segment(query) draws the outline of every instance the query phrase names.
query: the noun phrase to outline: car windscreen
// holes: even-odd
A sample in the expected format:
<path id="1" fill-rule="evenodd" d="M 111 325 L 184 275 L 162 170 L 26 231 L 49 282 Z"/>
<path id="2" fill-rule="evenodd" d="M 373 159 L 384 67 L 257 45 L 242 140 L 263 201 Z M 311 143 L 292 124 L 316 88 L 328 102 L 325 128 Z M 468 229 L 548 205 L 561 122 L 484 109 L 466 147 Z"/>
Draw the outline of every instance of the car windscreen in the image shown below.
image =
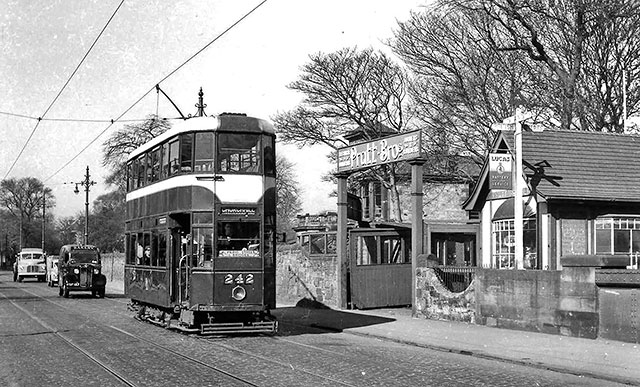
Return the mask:
<path id="1" fill-rule="evenodd" d="M 37 253 L 21 253 L 21 259 L 27 259 L 44 260 L 44 258 L 43 254 Z"/>
<path id="2" fill-rule="evenodd" d="M 91 250 L 79 251 L 77 250 L 70 253 L 70 262 L 81 263 L 99 263 L 98 259 L 98 252 Z"/>

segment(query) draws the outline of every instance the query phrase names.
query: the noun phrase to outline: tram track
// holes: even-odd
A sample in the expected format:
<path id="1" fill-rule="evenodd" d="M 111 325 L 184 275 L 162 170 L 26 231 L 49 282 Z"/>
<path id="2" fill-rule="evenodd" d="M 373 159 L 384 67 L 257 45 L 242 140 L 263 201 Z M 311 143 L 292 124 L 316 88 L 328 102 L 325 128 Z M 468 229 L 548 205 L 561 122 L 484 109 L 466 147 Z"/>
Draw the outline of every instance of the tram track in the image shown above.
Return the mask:
<path id="1" fill-rule="evenodd" d="M 460 360 L 435 357 L 425 364 L 423 353 L 417 350 L 377 344 L 377 340 L 387 342 L 384 338 L 376 338 L 375 342 L 370 342 L 371 336 L 306 324 L 298 324 L 296 320 L 281 321 L 281 326 L 288 327 L 278 335 L 241 336 L 231 337 L 223 335 L 209 336 L 192 335 L 160 329 L 152 324 L 140 324 L 124 307 L 128 300 L 118 297 L 99 300 L 80 297 L 71 300 L 52 297 L 41 287 L 22 289 L 35 296 L 21 299 L 36 300 L 43 298 L 59 308 L 81 317 L 86 328 L 79 334 L 72 330 L 71 335 L 81 346 L 85 338 L 87 345 L 100 345 L 103 349 L 118 348 L 122 351 L 134 351 L 126 356 L 136 359 L 137 353 L 147 353 L 166 369 L 165 376 L 183 367 L 181 375 L 192 375 L 183 368 L 203 369 L 210 381 L 215 371 L 210 366 L 219 367 L 226 373 L 220 380 L 228 379 L 227 384 L 262 385 L 276 381 L 274 385 L 340 385 L 344 386 L 365 385 L 375 385 L 377 381 L 385 380 L 387 385 L 410 385 L 419 380 L 432 380 L 432 371 L 457 365 Z M 501 361 L 502 365 L 495 367 L 495 371 L 522 381 L 532 380 L 528 372 L 511 368 L 519 365 Z M 469 365 L 465 359 L 465 369 L 484 377 L 485 359 L 472 360 L 469 356 Z M 546 376 L 538 380 L 547 385 L 554 385 L 557 376 Z M 98 361 L 110 361 L 121 352 L 113 352 L 105 357 L 97 353 Z M 48 312 L 55 320 L 62 312 L 49 309 L 42 318 L 46 321 Z M 387 358 L 376 358 L 383 353 L 398 357 L 398 362 L 389 362 Z M 114 368 L 129 378 L 126 365 Z M 86 333 L 97 329 L 97 341 L 91 339 Z M 449 383 L 451 378 L 445 376 L 434 379 Z M 412 365 L 419 361 L 423 368 L 414 369 Z M 38 315 L 39 308 L 25 306 Z M 175 359 L 170 367 L 166 366 L 166 359 Z M 102 343 L 109 341 L 111 337 L 115 339 L 105 348 Z M 351 335 L 368 341 L 348 339 Z M 132 360 L 119 360 L 121 365 Z M 342 333 L 337 335 L 326 335 L 322 333 Z M 140 364 L 137 369 L 143 369 L 146 365 Z M 31 330 L 41 330 L 33 325 Z M 162 381 L 178 379 L 170 377 Z M 128 317 L 129 322 L 120 317 Z M 328 374 L 327 367 L 333 370 Z M 141 382 L 137 385 L 149 385 Z"/>
<path id="2" fill-rule="evenodd" d="M 129 337 L 159 349 L 166 353 L 170 353 L 199 366 L 223 375 L 244 385 L 251 386 L 259 386 L 250 381 L 207 363 L 163 345 L 154 342 L 150 340 L 111 325 L 106 325 L 94 318 L 89 317 L 88 319 L 98 324 L 116 331 Z M 58 336 L 75 349 L 86 356 L 127 385 L 132 386 L 138 385 L 127 380 L 110 367 L 96 358 L 87 351 L 73 343 L 73 342 L 61 335 L 51 327 L 36 316 L 9 300 L 15 306 L 44 327 Z M 25 289 L 22 290 L 40 299 L 50 303 L 60 308 L 71 310 L 71 308 Z M 120 315 L 129 316 L 125 313 L 119 313 Z"/>
<path id="3" fill-rule="evenodd" d="M 129 380 L 114 369 L 103 362 L 96 358 L 90 353 L 74 343 L 70 339 L 66 337 L 59 331 L 55 329 L 25 308 L 15 302 L 3 294 L 0 294 L 10 303 L 30 318 L 67 345 L 83 355 L 101 368 L 120 382 L 128 386 L 136 387 L 137 385 Z M 25 291 L 41 299 L 46 300 L 45 298 L 23 289 Z"/>
<path id="4" fill-rule="evenodd" d="M 174 349 L 112 325 L 102 325 L 134 339 L 143 342 L 148 345 L 158 348 L 164 352 L 172 354 L 193 363 L 224 375 L 241 383 L 251 386 L 256 386 L 258 385 L 241 377 L 178 351 Z M 269 364 L 276 365 L 289 371 L 293 371 L 307 375 L 311 377 L 326 381 L 332 385 L 349 386 L 355 386 L 344 381 L 297 367 L 293 367 L 290 363 L 257 354 L 252 352 L 246 351 L 234 346 L 219 342 L 215 342 L 215 345 L 230 351 L 241 355 L 245 358 L 253 358 Z M 338 355 L 341 353 L 334 351 L 329 351 L 321 347 L 301 344 L 289 340 L 283 339 L 273 336 L 264 336 L 262 337 L 278 340 L 324 352 L 329 352 L 333 355 Z M 67 306 L 25 289 L 22 290 L 34 296 L 42 299 L 60 308 L 71 310 Z M 189 335 L 192 339 L 211 343 L 211 339 L 217 336 L 205 336 Z M 102 300 L 107 300 L 122 305 L 128 304 L 118 299 L 111 299 L 107 297 Z M 119 315 L 126 317 L 131 317 L 130 314 L 123 312 L 115 312 Z M 103 323 L 95 319 L 90 317 L 88 318 L 99 324 Z M 153 328 L 158 326 L 148 323 L 144 323 Z"/>

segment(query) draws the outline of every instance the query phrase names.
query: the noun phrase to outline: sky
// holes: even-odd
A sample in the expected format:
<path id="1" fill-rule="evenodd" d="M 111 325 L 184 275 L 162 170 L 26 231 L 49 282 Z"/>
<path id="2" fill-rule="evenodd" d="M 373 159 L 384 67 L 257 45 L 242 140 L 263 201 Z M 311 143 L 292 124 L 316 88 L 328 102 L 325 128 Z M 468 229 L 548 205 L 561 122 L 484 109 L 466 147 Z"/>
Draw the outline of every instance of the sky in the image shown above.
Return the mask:
<path id="1" fill-rule="evenodd" d="M 197 91 L 203 87 L 206 115 L 234 112 L 269 120 L 277 114 L 294 108 L 304 96 L 285 87 L 300 76 L 300 68 L 317 52 L 330 53 L 345 47 L 374 48 L 392 54 L 384 42 L 392 36 L 398 22 L 406 20 L 412 11 L 420 11 L 427 0 L 333 0 L 311 1 L 289 0 L 245 0 L 125 1 L 89 53 L 90 48 L 122 0 L 6 0 L 0 3 L 0 151 L 0 178 L 37 177 L 51 188 L 56 199 L 55 216 L 71 216 L 84 211 L 85 194 L 74 195 L 75 183 L 84 180 L 87 165 L 95 185 L 90 188 L 90 202 L 112 189 L 103 183 L 108 172 L 102 165 L 102 145 L 112 133 L 126 125 L 155 113 L 162 117 L 178 117 L 177 111 L 154 88 L 157 83 L 185 114 L 196 114 Z M 329 196 L 333 188 L 320 180 L 333 167 L 325 156 L 332 150 L 326 146 L 299 148 L 294 145 L 278 144 L 278 153 L 294 163 L 298 182 L 302 189 L 302 214 L 336 209 L 336 199 Z M 256 10 L 181 67 L 190 58 L 257 6 Z M 70 77 L 85 55 L 84 61 L 70 81 Z M 67 119 L 106 122 L 75 122 Z M 55 99 L 67 81 L 64 91 Z"/>

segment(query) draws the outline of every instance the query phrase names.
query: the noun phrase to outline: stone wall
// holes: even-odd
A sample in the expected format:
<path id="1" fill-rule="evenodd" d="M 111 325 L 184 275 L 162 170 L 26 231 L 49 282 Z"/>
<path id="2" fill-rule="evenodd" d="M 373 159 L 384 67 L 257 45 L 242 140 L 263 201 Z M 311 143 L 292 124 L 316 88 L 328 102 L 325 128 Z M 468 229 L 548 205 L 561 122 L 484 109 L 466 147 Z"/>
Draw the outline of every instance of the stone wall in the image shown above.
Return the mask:
<path id="1" fill-rule="evenodd" d="M 333 308 L 337 308 L 339 304 L 339 296 L 337 290 L 337 259 L 336 255 L 322 256 L 309 256 L 302 251 L 298 245 L 285 245 L 278 246 L 276 258 L 276 305 L 293 305 L 303 299 L 312 300 Z"/>
<path id="2" fill-rule="evenodd" d="M 596 338 L 598 331 L 597 290 L 595 283 L 595 268 L 565 268 L 561 271 L 514 270 L 477 269 L 475 277 L 476 305 L 476 323 L 502 328 L 516 329 L 587 338 Z"/>
<path id="3" fill-rule="evenodd" d="M 574 267 L 566 267 L 560 271 L 476 269 L 474 279 L 467 289 L 456 294 L 445 288 L 432 268 L 419 268 L 417 274 L 416 305 L 417 317 L 474 323 L 501 328 L 550 333 L 573 337 L 596 338 L 598 334 L 599 318 L 594 268 Z"/>
<path id="4" fill-rule="evenodd" d="M 471 323 L 475 323 L 475 287 L 473 281 L 468 288 L 461 292 L 455 293 L 448 290 L 441 282 L 432 268 L 418 268 L 416 275 L 416 284 L 417 288 L 416 297 L 416 311 L 419 317 L 424 317 L 430 319 L 457 321 Z"/>
<path id="5" fill-rule="evenodd" d="M 107 287 L 110 289 L 121 289 L 123 292 L 124 286 L 124 263 L 125 257 L 124 253 L 108 253 L 104 254 L 101 254 L 102 266 L 102 273 L 106 276 L 107 282 Z"/>

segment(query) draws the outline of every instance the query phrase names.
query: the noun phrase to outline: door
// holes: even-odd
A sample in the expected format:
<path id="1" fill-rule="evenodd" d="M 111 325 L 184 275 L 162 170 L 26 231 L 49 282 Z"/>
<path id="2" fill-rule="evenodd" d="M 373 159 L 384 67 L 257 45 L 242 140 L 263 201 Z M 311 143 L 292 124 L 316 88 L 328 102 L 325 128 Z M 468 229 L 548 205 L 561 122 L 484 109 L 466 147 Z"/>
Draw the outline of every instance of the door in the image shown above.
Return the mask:
<path id="1" fill-rule="evenodd" d="M 350 275 L 349 282 L 352 308 L 359 309 L 411 305 L 411 285 L 412 281 L 411 272 L 410 233 L 399 232 L 394 230 L 374 229 L 359 229 L 350 231 Z"/>

